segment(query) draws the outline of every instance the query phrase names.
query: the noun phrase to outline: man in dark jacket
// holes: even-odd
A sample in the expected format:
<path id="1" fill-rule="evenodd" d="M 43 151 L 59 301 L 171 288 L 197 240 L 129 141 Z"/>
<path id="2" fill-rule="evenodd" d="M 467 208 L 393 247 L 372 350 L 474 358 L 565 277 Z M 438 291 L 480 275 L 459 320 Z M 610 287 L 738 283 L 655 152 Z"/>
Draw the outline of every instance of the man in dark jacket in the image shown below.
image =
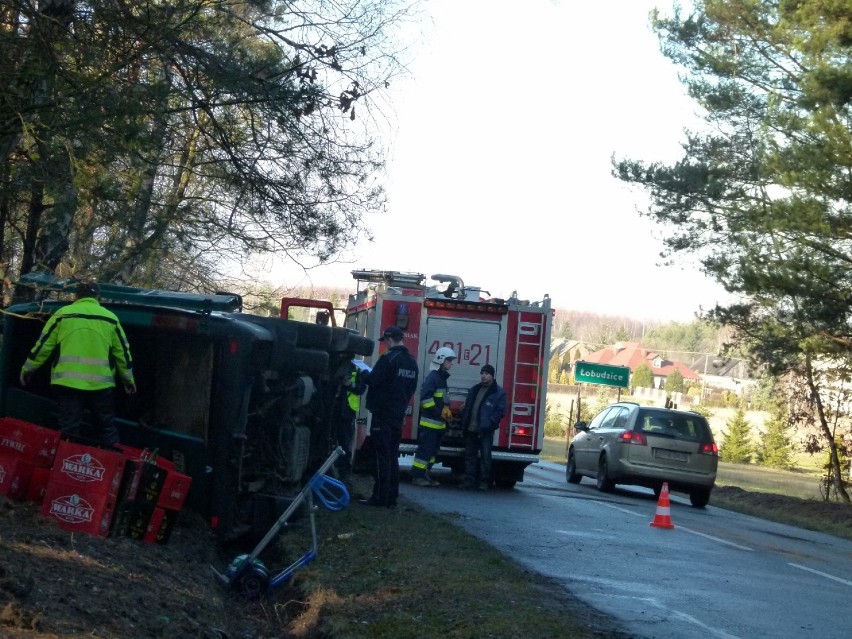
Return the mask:
<path id="1" fill-rule="evenodd" d="M 396 506 L 399 490 L 399 448 L 403 421 L 411 399 L 417 388 L 419 371 L 417 363 L 403 343 L 404 334 L 398 326 L 388 326 L 379 341 L 387 343 L 388 349 L 378 359 L 366 380 L 368 388 L 366 406 L 371 414 L 370 434 L 375 454 L 374 484 L 371 497 L 363 502 L 368 505 L 388 507 L 392 508 Z"/>
<path id="2" fill-rule="evenodd" d="M 506 392 L 495 381 L 495 368 L 487 363 L 481 369 L 481 382 L 470 389 L 462 412 L 461 422 L 464 429 L 465 443 L 465 476 L 461 486 L 468 489 L 478 486 L 479 490 L 486 491 L 490 486 L 493 436 L 506 412 Z"/>

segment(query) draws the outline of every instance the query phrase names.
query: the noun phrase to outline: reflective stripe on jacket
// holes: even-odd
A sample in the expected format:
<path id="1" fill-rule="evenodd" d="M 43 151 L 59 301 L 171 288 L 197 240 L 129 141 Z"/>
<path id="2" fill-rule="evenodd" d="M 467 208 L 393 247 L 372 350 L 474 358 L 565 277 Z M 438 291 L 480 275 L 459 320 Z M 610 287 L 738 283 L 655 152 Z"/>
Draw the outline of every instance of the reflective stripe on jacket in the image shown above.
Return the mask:
<path id="1" fill-rule="evenodd" d="M 349 391 L 347 393 L 347 401 L 350 408 L 353 412 L 358 413 L 360 406 L 360 393 Z M 358 369 L 352 371 L 351 376 L 351 384 L 350 388 L 354 389 L 357 388 Z"/>
<path id="2" fill-rule="evenodd" d="M 129 345 L 118 319 L 113 313 L 102 307 L 96 299 L 87 297 L 79 299 L 55 312 L 48 321 L 22 368 L 22 373 L 29 374 L 47 362 L 56 349 L 57 355 L 51 374 L 51 383 L 81 390 L 99 390 L 115 386 L 115 369 L 125 383 L 134 383 Z"/>
<path id="3" fill-rule="evenodd" d="M 447 381 L 449 374 L 445 369 L 441 368 L 429 372 L 424 381 L 420 396 L 420 413 L 419 426 L 434 429 L 446 429 L 446 423 L 442 416 L 442 412 L 444 408 L 448 386 Z"/>

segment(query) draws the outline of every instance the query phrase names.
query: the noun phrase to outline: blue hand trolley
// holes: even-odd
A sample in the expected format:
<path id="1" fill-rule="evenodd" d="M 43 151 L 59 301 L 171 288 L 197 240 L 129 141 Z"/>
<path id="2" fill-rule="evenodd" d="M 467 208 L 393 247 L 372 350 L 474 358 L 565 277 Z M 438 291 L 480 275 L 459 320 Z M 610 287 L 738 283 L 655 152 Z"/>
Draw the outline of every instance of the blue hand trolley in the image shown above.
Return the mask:
<path id="1" fill-rule="evenodd" d="M 307 565 L 317 557 L 317 541 L 314 499 L 318 500 L 327 510 L 335 512 L 342 510 L 349 504 L 350 497 L 345 485 L 340 481 L 325 474 L 337 458 L 345 453 L 341 447 L 337 447 L 313 476 L 250 554 L 242 554 L 234 559 L 223 574 L 213 568 L 216 577 L 224 584 L 234 589 L 247 599 L 258 599 L 270 588 L 274 588 L 288 580 L 296 570 Z M 312 539 L 312 548 L 276 575 L 271 576 L 259 557 L 268 545 L 288 523 L 290 518 L 296 510 L 306 500 L 309 513 Z"/>

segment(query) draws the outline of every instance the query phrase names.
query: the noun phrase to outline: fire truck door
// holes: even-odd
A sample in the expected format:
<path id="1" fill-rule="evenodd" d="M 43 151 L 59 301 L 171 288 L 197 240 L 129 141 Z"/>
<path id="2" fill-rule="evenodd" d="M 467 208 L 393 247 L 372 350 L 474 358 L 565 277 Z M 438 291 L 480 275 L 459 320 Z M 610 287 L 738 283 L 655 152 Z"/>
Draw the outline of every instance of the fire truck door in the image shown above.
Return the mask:
<path id="1" fill-rule="evenodd" d="M 428 317 L 426 322 L 425 337 L 421 342 L 421 347 L 425 351 L 421 357 L 425 370 L 429 370 L 429 365 L 436 351 L 440 348 L 446 346 L 453 348 L 457 355 L 457 360 L 450 372 L 450 377 L 448 381 L 450 400 L 464 400 L 468 389 L 481 381 L 480 370 L 483 365 L 490 364 L 499 372 L 502 355 L 500 351 L 501 323 L 460 318 Z"/>

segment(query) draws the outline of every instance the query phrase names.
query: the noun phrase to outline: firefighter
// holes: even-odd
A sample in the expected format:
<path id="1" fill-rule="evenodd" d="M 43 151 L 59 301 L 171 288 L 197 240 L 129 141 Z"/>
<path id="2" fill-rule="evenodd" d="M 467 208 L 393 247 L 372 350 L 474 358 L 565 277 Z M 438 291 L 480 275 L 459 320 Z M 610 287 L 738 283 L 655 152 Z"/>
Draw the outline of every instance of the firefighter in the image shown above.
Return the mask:
<path id="1" fill-rule="evenodd" d="M 360 370 L 353 360 L 347 360 L 338 369 L 336 374 L 337 386 L 333 408 L 333 418 L 337 444 L 345 451 L 336 461 L 335 466 L 339 479 L 351 490 L 352 453 L 355 436 L 355 419 L 360 407 L 361 395 L 366 391 L 366 385 Z"/>
<path id="2" fill-rule="evenodd" d="M 417 363 L 403 343 L 404 334 L 398 326 L 388 326 L 379 340 L 384 342 L 390 347 L 378 359 L 366 380 L 368 387 L 366 405 L 371 414 L 370 434 L 375 455 L 374 484 L 371 497 L 361 502 L 367 505 L 394 508 L 396 504 L 399 490 L 399 448 L 404 418 L 410 401 L 417 388 L 419 371 Z"/>
<path id="3" fill-rule="evenodd" d="M 480 369 L 481 382 L 470 389 L 462 411 L 461 423 L 464 430 L 465 444 L 465 476 L 461 487 L 467 489 L 477 488 L 485 492 L 490 486 L 493 435 L 506 412 L 506 391 L 495 382 L 495 368 L 488 363 Z"/>
<path id="4" fill-rule="evenodd" d="M 55 312 L 49 319 L 20 371 L 20 384 L 26 386 L 32 373 L 50 359 L 55 349 L 59 349 L 51 370 L 51 384 L 58 396 L 59 409 L 59 430 L 66 439 L 87 441 L 111 447 L 119 442 L 118 431 L 114 424 L 115 408 L 115 375 L 117 370 L 127 394 L 136 393 L 130 348 L 121 324 L 114 314 L 101 306 L 98 300 L 100 289 L 95 282 L 81 282 L 77 285 L 75 301 Z M 87 406 L 92 412 L 94 430 L 91 437 L 80 437 L 83 412 Z"/>
<path id="5" fill-rule="evenodd" d="M 449 372 L 456 358 L 455 352 L 450 347 L 442 347 L 437 350 L 431 364 L 431 370 L 424 380 L 420 395 L 420 415 L 418 433 L 418 444 L 412 464 L 412 482 L 414 486 L 428 487 L 437 486 L 441 484 L 431 476 L 430 471 L 435 462 L 435 456 L 438 451 L 449 420 L 453 416 L 446 404 Z"/>

